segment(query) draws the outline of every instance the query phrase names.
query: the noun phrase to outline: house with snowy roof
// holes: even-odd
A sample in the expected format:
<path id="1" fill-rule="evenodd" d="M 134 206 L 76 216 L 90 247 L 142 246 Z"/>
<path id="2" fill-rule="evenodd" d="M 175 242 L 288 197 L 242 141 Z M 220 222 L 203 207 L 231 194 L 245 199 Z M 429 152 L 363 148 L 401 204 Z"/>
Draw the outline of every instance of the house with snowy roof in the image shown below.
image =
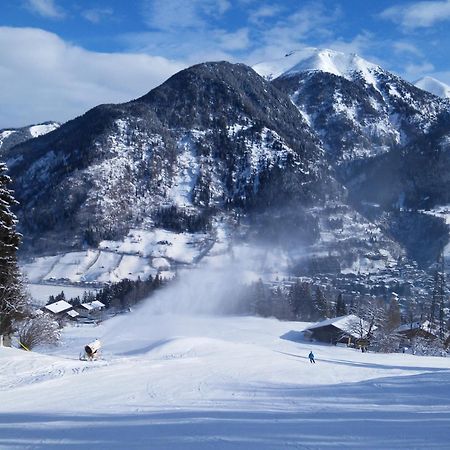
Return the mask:
<path id="1" fill-rule="evenodd" d="M 96 318 L 100 315 L 101 311 L 105 308 L 105 304 L 100 301 L 96 300 L 94 301 L 80 304 L 77 308 L 77 311 L 81 317 L 88 318 L 92 318 L 90 319 Z"/>
<path id="2" fill-rule="evenodd" d="M 59 300 L 59 301 L 49 304 L 44 307 L 45 310 L 51 312 L 52 314 L 59 315 L 64 313 L 72 309 L 72 305 L 64 300 Z"/>
<path id="3" fill-rule="evenodd" d="M 431 340 L 435 340 L 438 336 L 438 332 L 427 319 L 426 321 L 418 321 L 405 324 L 402 325 L 395 330 L 397 334 L 398 334 L 405 339 L 409 339 L 410 340 L 419 337 Z"/>
<path id="4" fill-rule="evenodd" d="M 304 330 L 304 334 L 312 340 L 316 340 L 333 344 L 342 343 L 349 345 L 354 345 L 363 343 L 366 347 L 368 334 L 370 331 L 370 324 L 356 315 L 351 314 L 349 315 L 327 319 L 314 324 Z"/>
<path id="5" fill-rule="evenodd" d="M 80 307 L 85 309 L 85 310 L 90 312 L 102 309 L 105 307 L 105 304 L 97 300 L 90 302 L 81 304 Z"/>
<path id="6" fill-rule="evenodd" d="M 73 309 L 72 309 L 68 311 L 67 310 L 65 314 L 72 320 L 76 320 L 79 316 L 79 313 Z"/>

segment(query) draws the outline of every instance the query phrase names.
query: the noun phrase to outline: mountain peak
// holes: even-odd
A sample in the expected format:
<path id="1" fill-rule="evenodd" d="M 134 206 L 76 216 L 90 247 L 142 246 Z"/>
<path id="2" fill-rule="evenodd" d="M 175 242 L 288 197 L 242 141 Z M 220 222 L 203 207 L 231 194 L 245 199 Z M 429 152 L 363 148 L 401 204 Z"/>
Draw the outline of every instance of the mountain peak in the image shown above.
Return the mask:
<path id="1" fill-rule="evenodd" d="M 372 71 L 380 70 L 379 66 L 364 59 L 354 53 L 345 53 L 329 49 L 311 48 L 305 48 L 300 50 L 295 50 L 288 53 L 282 58 L 260 63 L 253 67 L 258 73 L 268 79 L 274 79 L 281 76 L 286 77 L 294 76 L 299 73 L 311 71 L 320 71 L 330 73 L 350 79 L 355 72 L 361 73 L 368 83 L 372 84 Z"/>

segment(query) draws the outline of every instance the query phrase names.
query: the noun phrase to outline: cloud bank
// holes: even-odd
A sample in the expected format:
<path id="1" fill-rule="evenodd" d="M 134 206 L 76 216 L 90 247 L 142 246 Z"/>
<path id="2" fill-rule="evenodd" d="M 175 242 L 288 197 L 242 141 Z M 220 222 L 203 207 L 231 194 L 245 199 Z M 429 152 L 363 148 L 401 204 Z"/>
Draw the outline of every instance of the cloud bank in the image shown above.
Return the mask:
<path id="1" fill-rule="evenodd" d="M 17 127 L 48 120 L 66 121 L 101 103 L 113 103 L 127 101 L 142 95 L 161 83 L 174 73 L 185 67 L 184 63 L 156 56 L 128 53 L 108 53 L 92 52 L 66 42 L 54 34 L 40 29 L 24 28 L 0 27 L 0 85 L 4 87 L 0 92 L 0 102 L 3 106 L 0 111 L 0 128 Z"/>
<path id="2" fill-rule="evenodd" d="M 390 7 L 383 11 L 380 15 L 382 18 L 387 19 L 399 24 L 403 27 L 408 30 L 419 28 L 424 28 L 431 27 L 437 24 L 437 23 L 450 20 L 450 0 L 443 1 L 425 1 L 415 2 L 403 5 L 397 5 Z"/>

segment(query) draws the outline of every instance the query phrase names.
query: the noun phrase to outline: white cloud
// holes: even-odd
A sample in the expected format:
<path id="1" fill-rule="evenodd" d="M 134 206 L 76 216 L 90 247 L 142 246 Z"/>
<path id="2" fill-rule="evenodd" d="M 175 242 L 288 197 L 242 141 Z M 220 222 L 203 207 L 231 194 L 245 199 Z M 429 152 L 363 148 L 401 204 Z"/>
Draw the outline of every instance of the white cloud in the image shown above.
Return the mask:
<path id="1" fill-rule="evenodd" d="M 423 56 L 423 52 L 420 50 L 414 45 L 408 42 L 400 41 L 398 41 L 393 43 L 393 48 L 395 53 L 398 54 L 409 54 L 420 57 Z"/>
<path id="2" fill-rule="evenodd" d="M 93 9 L 89 9 L 82 11 L 81 15 L 87 20 L 90 22 L 95 24 L 99 23 L 106 18 L 107 19 L 113 17 L 114 12 L 113 9 L 109 8 L 91 8 Z"/>
<path id="3" fill-rule="evenodd" d="M 131 51 L 140 52 L 156 55 L 168 55 L 172 58 L 181 59 L 191 64 L 215 60 L 242 61 L 243 54 L 252 46 L 252 42 L 249 28 L 245 26 L 238 28 L 228 27 L 226 20 L 226 15 L 230 10 L 232 3 L 228 0 L 142 0 L 143 19 L 149 31 L 125 33 L 119 36 L 119 40 L 124 47 Z"/>
<path id="4" fill-rule="evenodd" d="M 280 11 L 280 7 L 277 5 L 264 5 L 253 11 L 251 11 L 249 15 L 249 21 L 253 23 L 259 23 L 263 21 L 265 19 L 271 18 L 277 15 Z"/>
<path id="5" fill-rule="evenodd" d="M 55 19 L 62 19 L 65 15 L 64 11 L 60 7 L 56 5 L 54 0 L 27 0 L 26 6 L 27 4 L 28 9 L 44 17 Z"/>
<path id="6" fill-rule="evenodd" d="M 219 47 L 225 51 L 230 51 L 243 50 L 249 47 L 250 43 L 249 32 L 249 28 L 243 28 L 233 32 L 226 32 L 222 30 L 215 31 L 215 34 L 219 42 Z"/>
<path id="7" fill-rule="evenodd" d="M 377 42 L 373 34 L 363 31 L 350 40 L 339 39 L 335 40 L 330 40 L 325 43 L 325 47 L 338 51 L 345 53 L 353 53 L 357 54 L 361 56 L 366 55 L 374 45 L 377 45 Z"/>
<path id="8" fill-rule="evenodd" d="M 138 54 L 104 53 L 92 52 L 65 42 L 56 35 L 39 29 L 0 27 L 0 85 L 9 87 L 0 91 L 0 128 L 23 125 L 48 120 L 64 121 L 79 115 L 97 104 L 126 101 L 144 94 L 186 65 L 182 62 L 172 61 L 165 58 Z"/>
<path id="9" fill-rule="evenodd" d="M 222 16 L 231 6 L 229 0 L 145 0 L 143 11 L 146 24 L 153 29 L 162 30 L 174 30 L 200 28 L 209 28 L 209 22 L 211 18 Z"/>
<path id="10" fill-rule="evenodd" d="M 407 29 L 423 28 L 430 27 L 440 22 L 446 21 L 450 20 L 450 0 L 446 0 L 442 1 L 423 1 L 401 5 L 396 5 L 388 8 L 381 13 L 380 17 L 394 22 L 399 24 Z"/>
<path id="11" fill-rule="evenodd" d="M 410 79 L 413 80 L 423 76 L 428 75 L 435 70 L 434 65 L 428 62 L 424 62 L 420 63 L 413 63 L 405 65 L 405 75 L 406 79 Z"/>
<path id="12" fill-rule="evenodd" d="M 207 61 L 222 60 L 234 61 L 241 60 L 234 55 L 235 52 L 239 53 L 243 46 L 248 45 L 249 39 L 246 35 L 245 29 L 237 33 L 230 33 L 222 29 L 202 30 L 184 30 L 178 34 L 161 31 L 133 33 L 128 33 L 120 37 L 121 43 L 132 52 L 144 53 L 155 55 L 165 55 L 169 54 L 172 58 L 185 61 L 190 64 L 194 64 Z M 239 35 L 243 40 L 239 42 Z"/>
<path id="13" fill-rule="evenodd" d="M 247 57 L 247 61 L 252 65 L 258 62 L 280 57 L 287 52 L 307 46 L 311 46 L 311 41 L 320 41 L 324 42 L 331 39 L 334 34 L 332 24 L 340 17 L 340 12 L 339 8 L 330 8 L 319 2 L 309 2 L 302 7 L 292 11 L 291 14 L 279 19 L 272 26 L 261 25 L 256 29 L 251 37 L 255 43 L 253 52 Z"/>

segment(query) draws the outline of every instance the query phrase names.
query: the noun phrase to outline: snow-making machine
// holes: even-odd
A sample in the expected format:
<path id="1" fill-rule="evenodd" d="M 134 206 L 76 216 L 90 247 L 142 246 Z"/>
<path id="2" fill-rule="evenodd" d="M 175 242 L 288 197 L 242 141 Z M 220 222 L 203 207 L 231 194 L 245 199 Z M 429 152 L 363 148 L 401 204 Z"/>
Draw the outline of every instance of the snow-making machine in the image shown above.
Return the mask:
<path id="1" fill-rule="evenodd" d="M 97 360 L 100 356 L 101 343 L 100 340 L 96 339 L 84 347 L 84 351 L 80 356 L 80 360 L 85 360 L 90 361 Z"/>

